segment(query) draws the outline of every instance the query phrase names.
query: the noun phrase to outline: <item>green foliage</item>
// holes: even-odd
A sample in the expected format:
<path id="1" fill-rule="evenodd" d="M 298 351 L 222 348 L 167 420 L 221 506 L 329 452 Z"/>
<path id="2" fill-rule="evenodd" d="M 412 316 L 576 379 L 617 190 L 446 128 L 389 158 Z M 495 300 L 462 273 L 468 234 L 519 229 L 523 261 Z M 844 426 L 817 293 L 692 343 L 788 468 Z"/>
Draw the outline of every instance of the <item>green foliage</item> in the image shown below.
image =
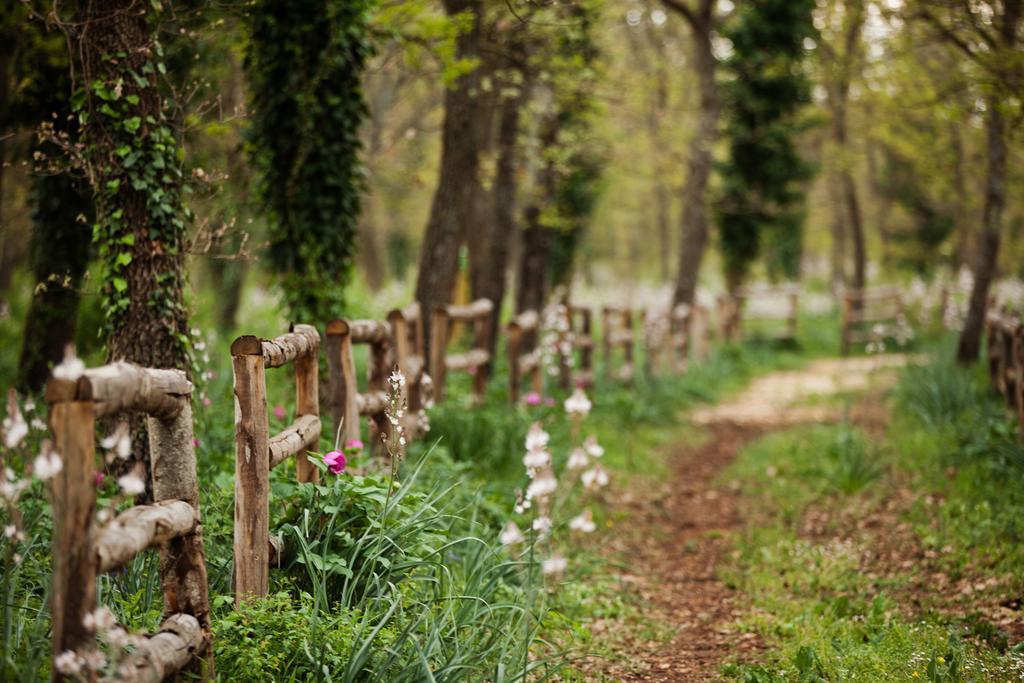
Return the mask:
<path id="1" fill-rule="evenodd" d="M 279 591 L 264 598 L 248 601 L 238 610 L 227 604 L 213 621 L 213 636 L 218 677 L 224 680 L 251 681 L 264 679 L 270 672 L 286 676 L 289 681 L 323 681 L 325 672 L 340 672 L 345 670 L 353 644 L 358 641 L 360 614 L 334 608 L 328 615 L 318 611 L 313 596 L 302 592 L 297 600 L 287 591 Z M 380 629 L 370 640 L 374 648 L 384 650 L 390 646 L 395 636 L 393 629 Z"/>
<path id="2" fill-rule="evenodd" d="M 815 35 L 812 19 L 813 0 L 768 0 L 761 2 L 740 4 L 737 18 L 724 28 L 723 35 L 732 42 L 733 53 L 723 64 L 729 77 L 724 92 L 727 109 L 726 137 L 729 144 L 729 159 L 721 166 L 722 190 L 718 200 L 717 213 L 725 271 L 730 285 L 738 285 L 764 246 L 771 247 L 770 269 L 791 277 L 797 275 L 800 257 L 804 190 L 800 184 L 810 176 L 810 169 L 800 156 L 794 139 L 800 128 L 796 116 L 809 99 L 809 82 L 802 65 L 807 53 L 802 41 Z"/>
<path id="3" fill-rule="evenodd" d="M 360 78 L 372 48 L 366 25 L 372 1 L 258 0 L 251 9 L 252 35 L 247 64 L 252 93 L 251 139 L 253 156 L 261 172 L 260 193 L 270 214 L 269 261 L 278 274 L 285 301 L 294 320 L 323 321 L 344 315 L 344 290 L 351 278 L 364 175 L 360 161 L 360 126 L 367 112 Z"/>

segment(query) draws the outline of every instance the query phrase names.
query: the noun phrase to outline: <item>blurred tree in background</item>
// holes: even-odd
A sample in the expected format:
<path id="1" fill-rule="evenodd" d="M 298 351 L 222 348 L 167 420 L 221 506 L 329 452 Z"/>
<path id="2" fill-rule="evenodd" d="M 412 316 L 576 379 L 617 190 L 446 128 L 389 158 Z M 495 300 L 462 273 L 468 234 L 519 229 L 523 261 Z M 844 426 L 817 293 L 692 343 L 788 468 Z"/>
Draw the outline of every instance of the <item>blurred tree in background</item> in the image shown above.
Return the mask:
<path id="1" fill-rule="evenodd" d="M 765 249 L 770 272 L 790 278 L 799 276 L 804 215 L 802 182 L 812 171 L 796 150 L 796 137 L 800 130 L 798 110 L 810 100 L 810 82 L 802 67 L 807 54 L 805 41 L 817 35 L 812 22 L 813 0 L 767 0 L 740 5 L 735 21 L 723 32 L 732 44 L 733 53 L 724 63 L 730 79 L 726 87 L 727 116 L 726 133 L 730 153 L 722 168 L 723 188 L 718 204 L 718 218 L 728 291 L 735 291 L 747 275 L 754 259 Z"/>
<path id="2" fill-rule="evenodd" d="M 292 320 L 324 321 L 344 315 L 345 289 L 351 279 L 363 186 L 360 129 L 367 112 L 360 78 L 372 47 L 367 25 L 371 3 L 367 0 L 318 2 L 283 0 L 258 0 L 251 9 L 252 35 L 247 65 L 251 87 L 251 137 L 254 160 L 260 172 L 259 191 L 271 215 L 268 260 L 277 273 Z"/>

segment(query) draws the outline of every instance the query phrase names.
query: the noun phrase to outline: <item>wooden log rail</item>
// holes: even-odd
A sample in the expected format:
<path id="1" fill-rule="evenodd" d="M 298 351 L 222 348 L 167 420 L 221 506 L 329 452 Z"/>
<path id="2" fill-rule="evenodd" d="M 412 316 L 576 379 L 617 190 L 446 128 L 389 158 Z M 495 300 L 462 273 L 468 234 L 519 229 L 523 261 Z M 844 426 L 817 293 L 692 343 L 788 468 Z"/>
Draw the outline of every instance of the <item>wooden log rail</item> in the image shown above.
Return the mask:
<path id="1" fill-rule="evenodd" d="M 392 329 L 393 360 L 406 379 L 407 407 L 405 430 L 408 437 L 413 438 L 421 435 L 422 429 L 419 416 L 422 410 L 429 407 L 433 401 L 434 389 L 433 381 L 426 372 L 426 362 L 424 357 L 425 335 L 418 302 L 412 302 L 403 308 L 393 310 L 386 316 Z"/>
<path id="2" fill-rule="evenodd" d="M 332 433 L 340 435 L 342 444 L 361 437 L 360 417 L 370 417 L 369 445 L 375 450 L 382 446 L 381 438 L 390 434 L 390 423 L 385 413 L 387 402 L 387 379 L 391 366 L 393 331 L 390 322 L 375 320 L 336 320 L 326 324 L 325 351 L 327 355 L 330 380 L 330 406 L 334 427 Z M 370 350 L 366 392 L 360 392 L 352 346 L 357 344 L 368 345 Z"/>
<path id="3" fill-rule="evenodd" d="M 1002 396 L 1006 406 L 1015 412 L 1023 436 L 1024 434 L 1024 358 L 1024 326 L 1019 315 L 1012 313 L 1005 307 L 1000 310 L 990 310 L 986 316 L 987 354 L 990 380 L 994 389 Z"/>
<path id="4" fill-rule="evenodd" d="M 236 605 L 249 598 L 266 596 L 268 591 L 270 560 L 269 508 L 269 469 L 295 456 L 297 481 L 317 483 L 319 471 L 306 455 L 318 447 L 321 425 L 319 413 L 318 358 L 320 335 L 311 325 L 295 325 L 288 334 L 269 340 L 247 335 L 237 338 L 231 346 L 236 406 L 235 442 L 236 446 L 234 547 L 234 588 Z M 289 363 L 294 364 L 296 395 L 296 420 L 278 435 L 270 436 L 267 408 L 266 369 L 284 366 Z"/>
<path id="5" fill-rule="evenodd" d="M 484 399 L 491 362 L 489 338 L 491 317 L 494 313 L 493 303 L 487 299 L 480 299 L 465 305 L 443 305 L 435 308 L 431 320 L 431 340 L 428 370 L 432 379 L 437 400 L 443 400 L 448 372 L 465 371 L 473 375 L 473 395 L 478 402 Z M 453 324 L 459 322 L 472 326 L 473 336 L 471 348 L 465 353 L 449 354 L 448 350 Z"/>
<path id="6" fill-rule="evenodd" d="M 519 400 L 521 383 L 524 376 L 529 378 L 532 391 L 539 394 L 543 391 L 543 380 L 540 350 L 537 341 L 540 325 L 540 314 L 534 310 L 528 310 L 515 317 L 507 326 L 508 340 L 507 346 L 509 383 L 508 394 L 509 403 L 515 405 Z"/>
<path id="7" fill-rule="evenodd" d="M 848 355 L 853 344 L 873 341 L 877 335 L 874 330 L 875 326 L 880 325 L 894 324 L 905 317 L 905 307 L 900 292 L 893 288 L 869 290 L 848 290 L 843 293 L 841 320 L 841 355 Z"/>
<path id="8" fill-rule="evenodd" d="M 629 381 L 634 378 L 634 331 L 633 327 L 634 313 L 632 309 L 619 307 L 605 306 L 602 310 L 602 341 L 605 375 Z M 619 370 L 614 370 L 614 352 L 617 347 L 622 349 L 623 362 Z"/>
<path id="9" fill-rule="evenodd" d="M 96 635 L 86 627 L 85 617 L 96 609 L 96 577 L 101 574 L 126 565 L 137 555 L 151 548 L 159 549 L 164 608 L 164 624 L 121 664 L 113 680 L 150 681 L 175 680 L 178 674 L 212 680 L 214 676 L 207 575 L 201 526 L 191 407 L 192 386 L 182 371 L 143 368 L 123 362 L 88 370 L 76 381 L 51 379 L 46 389 L 54 447 L 64 463 L 61 472 L 51 481 L 54 514 L 52 610 L 53 658 L 69 651 L 81 655 L 96 647 Z M 105 526 L 94 523 L 96 500 L 94 477 L 99 466 L 95 451 L 95 418 L 122 412 L 142 413 L 146 416 L 151 465 L 153 504 L 130 507 Z M 64 679 L 54 665 L 53 681 Z"/>

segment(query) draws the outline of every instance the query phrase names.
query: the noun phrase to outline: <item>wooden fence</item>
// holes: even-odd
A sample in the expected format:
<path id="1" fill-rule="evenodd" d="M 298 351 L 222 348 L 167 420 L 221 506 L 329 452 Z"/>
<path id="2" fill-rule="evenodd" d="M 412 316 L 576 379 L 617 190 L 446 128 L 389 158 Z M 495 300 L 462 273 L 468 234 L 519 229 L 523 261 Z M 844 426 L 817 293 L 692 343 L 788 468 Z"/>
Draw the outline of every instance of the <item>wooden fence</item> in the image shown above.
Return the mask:
<path id="1" fill-rule="evenodd" d="M 1020 316 L 1012 313 L 1004 307 L 1000 310 L 990 310 L 986 316 L 987 356 L 990 380 L 994 388 L 1002 397 L 1007 407 L 1015 412 L 1023 436 L 1024 434 L 1024 383 L 1024 329 Z"/>
<path id="2" fill-rule="evenodd" d="M 537 343 L 540 326 L 540 316 L 536 311 L 530 310 L 517 315 L 507 326 L 508 340 L 507 344 L 509 385 L 508 390 L 508 402 L 514 406 L 519 400 L 522 377 L 529 377 L 531 390 L 538 395 L 543 392 L 543 383 L 541 350 Z"/>
<path id="3" fill-rule="evenodd" d="M 744 338 L 743 329 L 752 327 L 749 323 L 766 323 L 777 328 L 778 323 L 782 323 L 781 329 L 770 330 L 769 336 L 778 341 L 792 342 L 796 340 L 799 308 L 799 290 L 794 287 L 774 287 L 776 288 L 744 289 L 732 294 L 722 294 L 718 299 L 720 334 L 724 340 L 737 344 Z"/>
<path id="4" fill-rule="evenodd" d="M 95 634 L 86 629 L 84 617 L 96 608 L 96 575 L 124 566 L 137 554 L 155 546 L 161 552 L 161 581 L 164 588 L 164 623 L 124 662 L 119 680 L 161 681 L 179 671 L 208 678 L 213 676 L 209 599 L 200 519 L 191 405 L 192 386 L 181 371 L 145 369 L 122 363 L 90 370 L 78 381 L 51 380 L 47 388 L 51 426 L 65 468 L 54 484 L 53 655 L 94 647 Z M 271 469 L 295 456 L 297 481 L 317 483 L 319 470 L 306 456 L 319 448 L 321 432 L 318 365 L 321 337 L 311 325 L 295 325 L 290 332 L 271 340 L 242 335 L 231 344 L 236 410 L 234 581 L 235 605 L 268 593 L 270 568 L 283 552 L 270 536 L 269 503 Z M 405 374 L 410 413 L 424 407 L 431 396 L 423 359 L 423 332 L 418 305 L 390 312 L 387 320 L 337 320 L 326 324 L 324 349 L 330 371 L 330 411 L 345 440 L 358 438 L 360 417 L 371 418 L 371 442 L 391 428 L 385 414 L 387 374 L 396 366 Z M 131 507 L 103 529 L 94 528 L 95 418 L 128 411 L 147 414 L 154 504 Z M 473 391 L 478 400 L 484 396 L 491 361 L 488 338 L 493 304 L 483 299 L 467 305 L 438 308 L 432 323 L 432 363 L 439 397 L 443 397 L 447 372 L 475 369 Z M 528 310 L 509 323 L 509 398 L 515 404 L 524 375 L 538 394 L 544 388 L 539 344 L 540 313 Z M 633 310 L 606 306 L 601 312 L 606 375 L 632 378 L 634 358 Z M 269 430 L 266 370 L 292 364 L 295 370 L 295 419 L 287 428 L 273 436 Z M 595 345 L 590 307 L 567 306 L 571 351 L 581 355 L 573 380 L 578 384 L 593 382 L 592 354 Z M 471 349 L 461 354 L 447 353 L 454 322 L 467 323 L 473 331 Z M 366 389 L 360 391 L 352 345 L 370 346 Z M 650 353 L 675 354 L 680 346 L 667 334 Z M 685 320 L 687 338 L 701 336 L 691 328 L 706 317 L 697 310 Z M 615 372 L 612 361 L 616 350 L 622 349 L 623 364 Z"/>
<path id="5" fill-rule="evenodd" d="M 605 306 L 602 310 L 602 337 L 605 372 L 606 376 L 629 381 L 633 379 L 635 370 L 634 361 L 634 331 L 633 326 L 634 314 L 632 309 L 619 307 Z M 622 349 L 622 364 L 616 371 L 614 367 L 614 352 L 616 348 Z"/>
<path id="6" fill-rule="evenodd" d="M 326 324 L 325 351 L 328 363 L 330 390 L 330 407 L 334 426 L 331 434 L 340 435 L 342 444 L 361 438 L 360 417 L 370 417 L 369 448 L 376 451 L 382 447 L 381 437 L 390 435 L 390 422 L 385 412 L 388 403 L 387 378 L 396 363 L 392 351 L 393 329 L 389 322 L 376 320 L 336 320 Z M 352 345 L 368 345 L 370 349 L 366 391 L 360 393 Z"/>
<path id="7" fill-rule="evenodd" d="M 234 587 L 236 606 L 247 598 L 267 596 L 271 555 L 269 524 L 269 471 L 295 455 L 298 482 L 318 482 L 319 469 L 305 457 L 308 450 L 317 449 L 321 431 L 319 412 L 318 357 L 320 337 L 316 329 L 309 325 L 296 325 L 291 332 L 269 341 L 252 336 L 240 336 L 231 345 L 236 406 L 235 442 L 236 446 L 234 538 Z M 290 363 L 295 365 L 296 401 L 296 417 L 291 425 L 275 436 L 270 436 L 267 409 L 266 369 L 285 366 Z"/>
<path id="8" fill-rule="evenodd" d="M 428 370 L 433 382 L 436 400 L 444 401 L 447 376 L 448 372 L 463 371 L 473 374 L 473 394 L 477 401 L 482 401 L 485 394 L 491 363 L 490 345 L 489 340 L 494 304 L 488 299 L 480 299 L 465 305 L 446 305 L 435 308 L 431 320 L 431 340 Z M 448 349 L 452 336 L 453 324 L 459 322 L 472 326 L 472 347 L 465 353 L 449 354 Z"/>
<path id="9" fill-rule="evenodd" d="M 905 306 L 898 290 L 890 288 L 871 290 L 846 290 L 843 295 L 841 326 L 841 355 L 848 355 L 853 344 L 880 341 L 880 337 L 888 336 L 889 328 L 905 317 Z M 882 326 L 882 333 L 877 329 Z"/>
<path id="10" fill-rule="evenodd" d="M 429 407 L 434 398 L 434 386 L 432 380 L 426 372 L 426 363 L 424 355 L 425 336 L 418 303 L 414 302 L 401 309 L 392 310 L 388 315 L 388 321 L 392 329 L 392 345 L 395 365 L 402 373 L 406 379 L 407 408 L 405 429 L 407 436 L 413 438 L 421 435 L 422 427 L 420 416 L 421 411 Z"/>
<path id="11" fill-rule="evenodd" d="M 560 370 L 561 388 L 567 391 L 576 386 L 587 388 L 594 386 L 593 354 L 595 346 L 593 331 L 593 311 L 590 307 L 566 303 L 565 310 L 569 329 L 561 334 L 560 345 L 564 342 L 571 346 L 571 352 L 567 358 L 563 353 Z"/>
<path id="12" fill-rule="evenodd" d="M 192 386 L 182 371 L 146 369 L 123 362 L 88 370 L 78 381 L 51 379 L 45 395 L 50 406 L 50 425 L 63 466 L 53 483 L 54 532 L 53 537 L 52 637 L 54 658 L 68 651 L 81 655 L 95 647 L 95 634 L 85 619 L 96 609 L 96 576 L 125 566 L 137 555 L 150 548 L 159 548 L 164 609 L 161 627 L 118 664 L 117 679 L 137 681 L 161 681 L 181 671 L 213 679 L 213 652 L 210 643 L 210 611 L 206 566 L 201 527 L 191 405 Z M 149 442 L 153 504 L 130 507 L 104 526 L 94 524 L 96 494 L 95 419 L 128 411 L 146 415 Z M 53 667 L 53 680 L 62 679 L 57 667 Z"/>

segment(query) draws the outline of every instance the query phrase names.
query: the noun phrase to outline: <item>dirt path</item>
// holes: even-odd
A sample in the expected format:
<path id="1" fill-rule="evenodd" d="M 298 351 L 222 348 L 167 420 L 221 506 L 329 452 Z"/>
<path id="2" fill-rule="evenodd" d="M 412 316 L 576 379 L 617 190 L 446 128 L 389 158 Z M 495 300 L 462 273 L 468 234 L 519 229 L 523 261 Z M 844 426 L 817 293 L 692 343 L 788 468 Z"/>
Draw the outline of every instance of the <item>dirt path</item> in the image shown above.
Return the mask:
<path id="1" fill-rule="evenodd" d="M 643 616 L 649 626 L 624 634 L 614 634 L 614 655 L 592 663 L 590 674 L 610 680 L 657 683 L 716 680 L 723 660 L 751 658 L 762 646 L 757 635 L 735 631 L 734 622 L 740 614 L 736 601 L 740 597 L 718 579 L 716 568 L 729 550 L 729 536 L 744 526 L 738 493 L 719 482 L 719 476 L 747 443 L 770 431 L 798 423 L 838 420 L 842 408 L 827 399 L 849 391 L 879 388 L 893 379 L 892 369 L 906 362 L 902 355 L 869 358 L 817 360 L 802 370 L 772 373 L 756 380 L 736 399 L 691 414 L 691 420 L 704 426 L 705 438 L 697 447 L 681 443 L 671 456 L 669 480 L 624 493 L 614 506 L 629 519 L 608 542 L 609 556 L 618 558 L 624 568 L 619 577 L 624 589 L 636 594 L 645 608 Z M 595 632 L 606 626 L 597 623 Z"/>

